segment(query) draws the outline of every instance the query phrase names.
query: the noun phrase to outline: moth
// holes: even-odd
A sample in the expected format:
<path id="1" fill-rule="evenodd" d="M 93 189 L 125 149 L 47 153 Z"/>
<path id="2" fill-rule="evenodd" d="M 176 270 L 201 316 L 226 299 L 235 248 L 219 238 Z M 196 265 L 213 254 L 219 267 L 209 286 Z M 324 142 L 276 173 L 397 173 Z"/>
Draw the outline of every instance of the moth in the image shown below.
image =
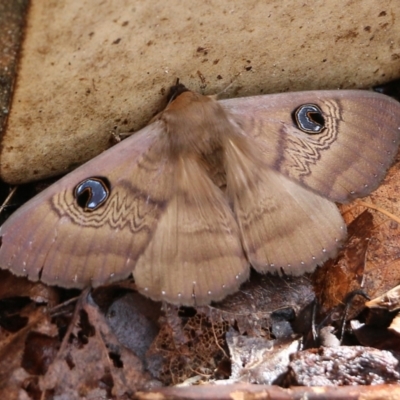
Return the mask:
<path id="1" fill-rule="evenodd" d="M 249 275 L 250 267 L 261 273 L 271 272 L 298 275 L 311 271 L 334 255 L 346 235 L 346 227 L 335 202 L 344 203 L 369 194 L 379 185 L 398 150 L 400 134 L 400 104 L 388 97 L 367 91 L 315 91 L 256 96 L 218 101 L 214 98 L 195 93 L 179 84 L 172 88 L 172 101 L 143 129 L 67 175 L 22 206 L 1 227 L 0 267 L 33 280 L 70 288 L 94 287 L 123 279 L 132 274 L 139 291 L 150 298 L 187 306 L 208 304 L 236 291 Z"/>

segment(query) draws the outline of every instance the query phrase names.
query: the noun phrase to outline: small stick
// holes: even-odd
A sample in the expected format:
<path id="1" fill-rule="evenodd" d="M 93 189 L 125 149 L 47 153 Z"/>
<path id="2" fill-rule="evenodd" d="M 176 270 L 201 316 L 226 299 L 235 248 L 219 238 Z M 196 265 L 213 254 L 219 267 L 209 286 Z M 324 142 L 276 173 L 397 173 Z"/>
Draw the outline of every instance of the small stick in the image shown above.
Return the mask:
<path id="1" fill-rule="evenodd" d="M 0 207 L 0 213 L 2 212 L 7 205 L 10 200 L 15 193 L 17 189 L 17 186 L 14 186 L 3 203 Z"/>
<path id="2" fill-rule="evenodd" d="M 378 211 L 387 216 L 396 222 L 400 223 L 400 219 L 399 217 L 380 207 L 360 200 L 356 203 L 358 204 L 368 208 L 374 209 L 374 210 Z"/>

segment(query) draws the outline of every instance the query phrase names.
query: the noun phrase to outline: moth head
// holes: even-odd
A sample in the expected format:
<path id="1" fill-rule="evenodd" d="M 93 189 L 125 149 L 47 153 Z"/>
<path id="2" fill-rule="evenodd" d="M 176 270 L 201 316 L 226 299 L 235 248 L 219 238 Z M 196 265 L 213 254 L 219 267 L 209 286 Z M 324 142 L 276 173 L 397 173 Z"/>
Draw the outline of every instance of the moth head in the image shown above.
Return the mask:
<path id="1" fill-rule="evenodd" d="M 175 85 L 171 86 L 167 97 L 168 103 L 168 104 L 172 102 L 180 95 L 185 92 L 187 92 L 190 90 L 186 88 L 186 86 L 180 83 L 178 78 Z"/>

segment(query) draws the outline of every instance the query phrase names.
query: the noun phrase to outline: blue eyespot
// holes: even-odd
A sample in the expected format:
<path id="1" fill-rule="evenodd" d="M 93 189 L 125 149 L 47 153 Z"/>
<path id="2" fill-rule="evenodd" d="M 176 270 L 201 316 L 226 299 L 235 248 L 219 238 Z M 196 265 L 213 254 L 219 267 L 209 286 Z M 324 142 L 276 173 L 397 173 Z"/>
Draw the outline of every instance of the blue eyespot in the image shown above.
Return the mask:
<path id="1" fill-rule="evenodd" d="M 78 205 L 85 211 L 93 211 L 97 209 L 102 205 L 103 205 L 109 196 L 110 192 L 110 185 L 107 179 L 98 177 L 92 177 L 85 180 L 81 182 L 75 187 L 74 194 L 76 200 Z"/>
<path id="2" fill-rule="evenodd" d="M 306 133 L 313 134 L 318 134 L 322 132 L 325 128 L 325 120 L 323 114 L 321 110 L 317 105 L 313 104 L 305 104 L 300 106 L 295 110 L 294 115 L 294 119 L 296 124 L 299 129 Z"/>

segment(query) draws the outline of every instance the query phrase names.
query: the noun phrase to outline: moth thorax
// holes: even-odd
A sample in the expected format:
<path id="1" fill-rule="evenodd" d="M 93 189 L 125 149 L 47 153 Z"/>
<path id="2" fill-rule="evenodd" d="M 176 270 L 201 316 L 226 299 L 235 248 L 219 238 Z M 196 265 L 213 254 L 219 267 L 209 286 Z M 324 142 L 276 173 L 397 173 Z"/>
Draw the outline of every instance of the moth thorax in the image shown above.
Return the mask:
<path id="1" fill-rule="evenodd" d="M 176 110 L 172 109 L 167 111 L 163 114 L 162 118 L 165 123 L 169 142 L 174 153 L 176 152 L 180 154 L 188 152 L 193 152 L 206 155 L 210 154 L 221 147 L 223 135 L 232 128 L 224 112 L 219 105 L 214 102 L 208 103 L 201 102 L 199 107 L 192 107 L 191 103 L 187 108 Z"/>

